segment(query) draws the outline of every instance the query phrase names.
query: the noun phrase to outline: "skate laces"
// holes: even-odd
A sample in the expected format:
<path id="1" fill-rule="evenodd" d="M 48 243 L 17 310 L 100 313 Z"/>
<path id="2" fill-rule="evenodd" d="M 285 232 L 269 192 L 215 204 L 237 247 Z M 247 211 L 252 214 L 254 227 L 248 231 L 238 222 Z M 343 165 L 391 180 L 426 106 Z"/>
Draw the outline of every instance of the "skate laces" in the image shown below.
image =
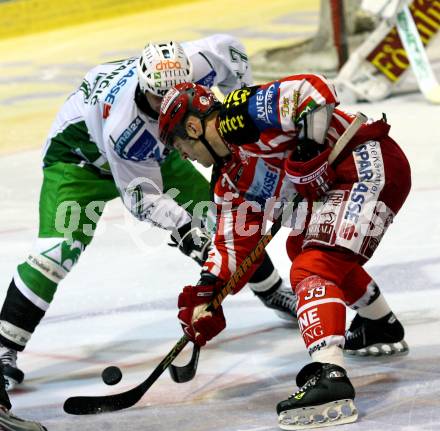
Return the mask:
<path id="1" fill-rule="evenodd" d="M 345 335 L 346 339 L 351 340 L 358 338 L 363 338 L 361 339 L 365 340 L 366 333 L 365 335 L 366 327 L 366 319 L 363 318 L 358 314 L 357 313 Z"/>
<path id="2" fill-rule="evenodd" d="M 294 393 L 287 398 L 289 399 L 296 398 L 301 399 L 303 395 L 307 390 L 308 389 L 316 385 L 320 377 L 321 373 L 319 372 L 312 377 L 301 387 Z"/>
<path id="3" fill-rule="evenodd" d="M 384 319 L 374 320 L 363 318 L 357 315 L 353 321 L 357 326 L 353 328 L 350 327 L 346 333 L 346 339 L 351 340 L 358 338 L 362 338 L 363 342 L 366 343 L 367 334 L 369 334 L 373 331 L 377 331 L 379 330 L 383 333 L 388 332 L 392 332 L 392 326 L 397 320 L 391 312 L 391 316 L 386 322 L 381 321 Z M 388 322 L 393 318 L 394 317 L 393 323 Z"/>
<path id="4" fill-rule="evenodd" d="M 353 329 L 354 330 L 349 329 L 346 334 L 346 338 L 351 340 L 356 338 L 363 337 L 364 335 L 364 327 L 363 325 Z"/>

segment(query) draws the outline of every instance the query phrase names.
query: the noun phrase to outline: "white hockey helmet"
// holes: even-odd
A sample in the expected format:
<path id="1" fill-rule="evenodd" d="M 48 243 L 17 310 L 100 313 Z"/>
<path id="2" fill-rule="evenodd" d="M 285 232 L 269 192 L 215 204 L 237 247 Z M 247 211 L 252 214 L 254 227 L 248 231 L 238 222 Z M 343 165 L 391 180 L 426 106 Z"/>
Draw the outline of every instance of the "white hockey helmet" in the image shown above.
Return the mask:
<path id="1" fill-rule="evenodd" d="M 192 65 L 190 60 L 179 43 L 174 41 L 168 41 L 156 43 L 148 43 L 145 47 L 137 64 L 138 77 L 141 90 L 152 93 L 157 96 L 163 97 L 170 88 L 180 83 L 192 81 Z"/>

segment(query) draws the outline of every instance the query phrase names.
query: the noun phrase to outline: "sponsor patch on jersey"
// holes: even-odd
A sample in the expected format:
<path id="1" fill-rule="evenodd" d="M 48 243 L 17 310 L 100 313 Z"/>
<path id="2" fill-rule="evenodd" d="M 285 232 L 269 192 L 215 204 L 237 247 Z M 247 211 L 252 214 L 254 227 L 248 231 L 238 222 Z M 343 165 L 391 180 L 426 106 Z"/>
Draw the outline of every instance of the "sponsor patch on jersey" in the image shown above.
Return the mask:
<path id="1" fill-rule="evenodd" d="M 250 94 L 251 96 L 251 92 L 248 88 L 245 88 L 241 89 L 235 90 L 229 93 L 225 98 L 223 102 L 223 106 L 227 109 L 238 107 L 241 105 L 243 105 L 247 104 Z"/>
<path id="2" fill-rule="evenodd" d="M 123 73 L 129 68 L 128 74 L 132 76 L 136 67 L 133 63 L 137 61 L 137 57 L 128 59 L 122 62 L 115 62 L 115 65 L 120 65 L 110 73 L 106 74 L 101 73 L 96 76 L 95 81 L 90 89 L 86 94 L 87 98 L 85 102 L 94 105 L 101 100 L 101 96 L 107 89 L 112 81 L 118 74 Z M 129 72 L 133 70 L 133 73 Z M 126 78 L 127 74 L 124 74 Z"/>
<path id="3" fill-rule="evenodd" d="M 255 168 L 254 176 L 252 181 L 245 196 L 247 200 L 255 201 L 264 207 L 266 201 L 274 195 L 280 178 L 280 169 L 266 164 L 263 159 L 259 158 Z"/>
<path id="4" fill-rule="evenodd" d="M 299 123 L 303 118 L 311 112 L 319 108 L 319 106 L 317 102 L 310 97 L 306 99 L 306 104 L 301 110 L 295 117 L 295 123 Z"/>
<path id="5" fill-rule="evenodd" d="M 116 97 L 120 90 L 128 81 L 128 79 L 134 76 L 136 66 L 131 66 L 133 67 L 119 79 L 112 87 L 106 95 L 104 101 L 103 118 L 106 119 L 110 115 L 110 111 L 112 106 L 115 101 Z"/>
<path id="6" fill-rule="evenodd" d="M 251 98 L 249 102 L 249 113 L 254 120 L 255 123 L 260 130 L 264 130 L 268 128 L 276 127 L 280 127 L 280 123 L 278 115 L 278 91 L 280 84 L 278 81 L 265 88 L 260 88 Z"/>
<path id="7" fill-rule="evenodd" d="M 227 95 L 223 101 L 219 116 L 218 130 L 221 136 L 228 142 L 237 145 L 242 145 L 258 141 L 260 133 L 248 111 L 249 101 L 256 90 L 256 87 L 251 87 L 235 90 Z"/>
<path id="8" fill-rule="evenodd" d="M 291 131 L 295 128 L 293 124 L 296 124 L 297 118 L 299 114 L 300 98 L 300 92 L 292 88 L 292 81 L 284 81 L 280 83 L 278 101 L 279 106 L 280 118 L 281 129 L 284 131 Z"/>
<path id="9" fill-rule="evenodd" d="M 213 86 L 214 86 L 214 81 L 217 74 L 216 73 L 214 70 L 210 70 L 212 71 L 197 81 L 196 84 L 199 84 L 207 87 L 210 88 Z"/>
<path id="10" fill-rule="evenodd" d="M 136 161 L 142 161 L 155 156 L 156 154 L 157 140 L 146 128 L 142 133 L 139 133 L 145 123 L 140 117 L 136 117 L 122 133 L 114 143 L 115 151 L 122 159 Z"/>
<path id="11" fill-rule="evenodd" d="M 358 223 L 360 217 L 364 210 L 364 207 L 367 202 L 375 202 L 379 194 L 383 187 L 385 179 L 385 173 L 383 167 L 382 155 L 379 143 L 376 141 L 369 141 L 357 147 L 353 152 L 353 156 L 359 180 L 352 188 L 344 219 L 351 222 Z"/>
<path id="12" fill-rule="evenodd" d="M 305 243 L 311 242 L 332 246 L 335 244 L 336 236 L 335 230 L 339 227 L 339 221 L 344 210 L 346 201 L 350 192 L 342 190 L 332 190 L 328 192 L 326 197 L 320 208 L 316 208 L 312 213 L 306 234 Z"/>
<path id="13" fill-rule="evenodd" d="M 224 137 L 230 132 L 233 132 L 245 128 L 245 115 L 226 115 L 220 119 L 218 129 L 221 135 Z"/>

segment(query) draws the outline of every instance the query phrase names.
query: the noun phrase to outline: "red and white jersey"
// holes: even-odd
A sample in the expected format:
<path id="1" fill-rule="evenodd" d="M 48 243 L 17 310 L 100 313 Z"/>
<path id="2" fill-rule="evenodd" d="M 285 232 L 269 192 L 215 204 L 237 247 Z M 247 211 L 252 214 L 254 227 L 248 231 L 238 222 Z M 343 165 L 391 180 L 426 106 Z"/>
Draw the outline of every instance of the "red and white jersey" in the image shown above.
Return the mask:
<path id="1" fill-rule="evenodd" d="M 337 108 L 338 100 L 333 86 L 324 76 L 309 74 L 295 75 L 260 86 L 246 87 L 232 92 L 226 96 L 218 118 L 217 129 L 231 150 L 230 158 L 222 167 L 214 187 L 214 200 L 217 206 L 217 224 L 213 249 L 203 269 L 226 281 L 241 262 L 249 253 L 264 232 L 265 204 L 269 198 L 280 199 L 280 195 L 286 185 L 292 189 L 293 185 L 288 180 L 284 181 L 284 161 L 300 142 L 302 148 L 321 146 L 323 150 L 334 145 L 337 140 L 353 120 L 355 116 Z M 365 125 L 362 130 L 370 126 Z"/>
<path id="2" fill-rule="evenodd" d="M 165 149 L 158 137 L 158 124 L 157 115 L 148 114 L 135 102 L 139 79 L 137 73 L 138 56 L 126 59 L 98 65 L 87 73 L 78 89 L 70 95 L 58 113 L 50 131 L 43 152 L 44 163 L 47 164 L 50 153 L 54 154 L 55 162 L 66 145 L 71 162 L 90 164 L 98 168 L 104 173 L 112 176 L 126 206 L 134 216 L 141 220 L 148 220 L 157 226 L 167 229 L 182 226 L 190 221 L 190 216 L 185 209 L 163 192 L 163 183 L 160 165 L 165 157 Z M 185 53 L 190 59 L 193 66 L 193 82 L 209 87 L 216 86 L 225 94 L 233 90 L 252 83 L 251 70 L 244 47 L 237 38 L 224 34 L 217 34 L 201 39 L 182 43 Z"/>
<path id="3" fill-rule="evenodd" d="M 218 130 L 224 139 L 232 145 L 237 145 L 250 152 L 262 155 L 275 153 L 292 147 L 291 142 L 296 139 L 308 139 L 322 145 L 333 145 L 346 128 L 353 120 L 354 116 L 336 108 L 339 103 L 333 86 L 325 77 L 318 75 L 305 74 L 291 76 L 259 86 L 248 87 L 233 91 L 225 98 L 219 120 Z"/>

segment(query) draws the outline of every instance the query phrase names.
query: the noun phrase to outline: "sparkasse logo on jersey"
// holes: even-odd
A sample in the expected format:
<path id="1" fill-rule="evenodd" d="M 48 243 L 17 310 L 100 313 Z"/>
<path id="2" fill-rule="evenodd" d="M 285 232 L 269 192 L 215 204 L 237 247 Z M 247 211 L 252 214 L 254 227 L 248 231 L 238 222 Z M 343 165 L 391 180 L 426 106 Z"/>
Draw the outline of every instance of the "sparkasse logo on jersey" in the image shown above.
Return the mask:
<path id="1" fill-rule="evenodd" d="M 164 60 L 156 64 L 156 70 L 160 71 L 168 69 L 181 69 L 182 67 L 180 62 L 178 61 L 174 61 L 168 60 L 164 61 Z"/>
<path id="2" fill-rule="evenodd" d="M 137 66 L 132 66 L 132 68 L 117 81 L 117 82 L 110 90 L 107 94 L 104 100 L 103 111 L 103 119 L 107 119 L 110 114 L 111 107 L 115 101 L 117 95 L 121 89 L 135 73 L 135 67 Z"/>

